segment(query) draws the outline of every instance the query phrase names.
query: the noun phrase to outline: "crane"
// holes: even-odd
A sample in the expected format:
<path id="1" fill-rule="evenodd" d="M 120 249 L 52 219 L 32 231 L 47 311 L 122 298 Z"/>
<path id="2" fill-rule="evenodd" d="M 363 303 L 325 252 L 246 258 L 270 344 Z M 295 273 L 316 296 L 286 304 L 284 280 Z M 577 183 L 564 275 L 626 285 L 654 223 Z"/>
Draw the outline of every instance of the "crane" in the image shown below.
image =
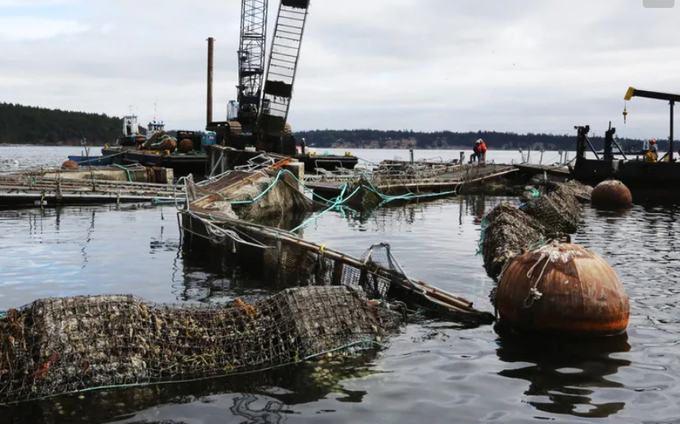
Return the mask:
<path id="1" fill-rule="evenodd" d="M 254 130 L 253 126 L 256 121 L 260 107 L 262 94 L 261 90 L 265 67 L 266 34 L 267 26 L 268 0 L 242 0 L 239 48 L 237 52 L 238 56 L 237 119 L 241 124 L 243 129 L 250 133 Z"/>
<path id="2" fill-rule="evenodd" d="M 665 93 L 641 90 L 638 90 L 630 86 L 623 100 L 627 101 L 634 97 L 638 97 L 668 101 L 670 106 L 670 125 L 669 148 L 669 161 L 674 162 L 674 109 L 674 105 L 676 101 L 680 102 L 680 95 Z"/>
<path id="3" fill-rule="evenodd" d="M 266 68 L 265 67 L 268 0 L 242 0 L 239 48 L 238 53 L 238 72 L 237 101 L 231 101 L 229 110 L 236 111 L 232 114 L 228 113 L 227 121 L 209 123 L 207 129 L 217 132 L 223 143 L 238 148 L 244 148 L 246 144 L 254 144 L 261 150 L 292 155 L 295 151 L 295 142 L 290 135 L 290 127 L 286 125 L 299 61 L 301 45 L 308 13 L 309 0 L 280 0 L 278 11 Z"/>

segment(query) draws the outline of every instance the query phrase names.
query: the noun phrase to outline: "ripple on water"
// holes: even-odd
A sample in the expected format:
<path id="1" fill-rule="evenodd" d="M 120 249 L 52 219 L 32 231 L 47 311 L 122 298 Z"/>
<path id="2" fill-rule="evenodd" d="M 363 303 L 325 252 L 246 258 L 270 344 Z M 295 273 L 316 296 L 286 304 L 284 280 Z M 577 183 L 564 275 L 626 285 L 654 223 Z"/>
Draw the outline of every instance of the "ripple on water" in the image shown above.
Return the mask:
<path id="1" fill-rule="evenodd" d="M 499 337 L 491 327 L 465 328 L 441 322 L 423 322 L 405 327 L 386 350 L 320 378 L 302 367 L 284 378 L 248 376 L 248 387 L 239 389 L 234 379 L 150 390 L 86 394 L 84 399 L 59 399 L 64 409 L 79 412 L 72 418 L 81 422 L 114 421 L 124 423 L 169 421 L 199 423 L 222 423 L 234 414 L 239 422 L 465 422 L 590 421 L 625 422 L 670 422 L 680 417 L 680 352 L 678 348 L 680 289 L 677 206 L 636 206 L 623 214 L 602 213 L 586 207 L 584 224 L 573 239 L 596 252 L 612 264 L 623 281 L 631 302 L 631 318 L 627 337 L 575 342 Z M 0 307 L 18 306 L 38 296 L 111 292 L 128 292 L 159 302 L 224 302 L 237 297 L 260 296 L 268 292 L 267 282 L 250 280 L 236 270 L 224 268 L 219 260 L 184 258 L 179 251 L 179 237 L 174 219 L 163 219 L 159 209 L 126 211 L 108 207 L 0 212 Z M 475 255 L 482 214 L 502 199 L 487 197 L 463 197 L 382 209 L 359 218 L 327 213 L 304 230 L 304 237 L 359 257 L 371 244 L 389 240 L 400 263 L 413 276 L 469 298 L 481 309 L 492 310 L 487 297 L 493 285 L 482 269 L 482 257 Z M 23 414 L 26 422 L 47 421 L 56 416 L 54 402 L 48 401 L 12 412 Z"/>

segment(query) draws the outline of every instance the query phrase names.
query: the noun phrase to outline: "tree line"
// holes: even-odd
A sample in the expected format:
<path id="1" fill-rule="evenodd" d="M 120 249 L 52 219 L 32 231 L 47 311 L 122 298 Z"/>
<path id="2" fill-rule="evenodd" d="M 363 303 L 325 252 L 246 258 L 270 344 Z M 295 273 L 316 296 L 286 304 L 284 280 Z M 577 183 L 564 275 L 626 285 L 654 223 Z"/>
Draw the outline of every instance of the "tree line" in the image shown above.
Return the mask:
<path id="1" fill-rule="evenodd" d="M 86 138 L 89 144 L 100 144 L 111 143 L 122 134 L 122 119 L 117 117 L 110 117 L 104 114 L 65 111 L 7 103 L 0 103 L 0 144 L 30 144 L 53 145 L 78 145 L 82 138 Z"/>
<path id="2" fill-rule="evenodd" d="M 387 131 L 366 129 L 346 130 L 326 130 L 299 131 L 295 133 L 297 139 L 305 138 L 307 146 L 345 148 L 367 148 L 470 149 L 477 139 L 483 139 L 490 149 L 514 149 L 576 150 L 576 134 L 560 135 L 537 133 L 520 134 L 512 132 L 481 131 L 473 132 L 453 132 L 449 131 L 417 132 L 410 130 L 397 130 Z M 100 144 L 111 143 L 122 134 L 122 119 L 101 114 L 65 111 L 7 103 L 0 103 L 0 144 L 15 144 L 78 145 L 83 137 L 91 144 Z M 642 140 L 631 139 L 619 139 L 624 149 L 642 147 Z M 603 149 L 603 137 L 592 137 L 591 139 L 596 149 Z M 658 138 L 660 150 L 668 149 L 668 140 Z"/>
<path id="3" fill-rule="evenodd" d="M 459 149 L 471 149 L 477 139 L 483 139 L 488 148 L 511 150 L 519 149 L 572 150 L 576 150 L 576 131 L 571 135 L 559 135 L 539 133 L 520 134 L 512 132 L 481 131 L 473 132 L 454 132 L 448 131 L 426 132 L 415 132 L 411 130 L 387 131 L 364 129 L 356 130 L 323 130 L 301 131 L 295 132 L 296 139 L 305 138 L 306 146 L 311 146 L 331 148 L 397 148 L 440 149 L 454 148 Z M 643 140 L 623 138 L 618 140 L 624 149 L 633 149 L 642 147 Z M 604 148 L 604 137 L 592 136 L 592 132 L 589 138 L 597 150 Z M 658 140 L 660 149 L 668 148 L 668 140 Z"/>

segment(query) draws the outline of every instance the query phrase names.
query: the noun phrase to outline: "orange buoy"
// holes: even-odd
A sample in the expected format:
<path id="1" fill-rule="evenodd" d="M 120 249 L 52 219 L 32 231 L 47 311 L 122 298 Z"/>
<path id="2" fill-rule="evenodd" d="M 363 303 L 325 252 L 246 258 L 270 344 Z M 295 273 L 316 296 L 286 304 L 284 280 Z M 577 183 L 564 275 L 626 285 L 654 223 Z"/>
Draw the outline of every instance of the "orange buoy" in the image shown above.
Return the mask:
<path id="1" fill-rule="evenodd" d="M 512 260 L 502 274 L 496 294 L 496 307 L 502 323 L 520 332 L 535 333 L 569 334 L 579 336 L 603 336 L 620 334 L 626 330 L 630 312 L 628 298 L 622 283 L 611 266 L 593 252 L 580 246 L 568 243 L 553 242 L 533 251 L 520 254 Z"/>
<path id="2" fill-rule="evenodd" d="M 195 148 L 192 140 L 188 139 L 182 139 L 179 144 L 178 151 L 182 153 L 187 153 Z"/>
<path id="3" fill-rule="evenodd" d="M 591 196 L 591 202 L 594 207 L 601 209 L 608 209 L 612 210 L 627 208 L 632 205 L 632 196 L 630 190 L 621 182 L 617 180 L 605 180 L 597 185 L 594 189 Z"/>
<path id="4" fill-rule="evenodd" d="M 64 162 L 61 164 L 62 169 L 78 169 L 79 167 L 78 163 L 72 160 L 68 160 Z"/>
<path id="5" fill-rule="evenodd" d="M 161 142 L 160 149 L 162 151 L 167 151 L 174 152 L 177 147 L 177 143 L 175 139 L 168 137 Z"/>

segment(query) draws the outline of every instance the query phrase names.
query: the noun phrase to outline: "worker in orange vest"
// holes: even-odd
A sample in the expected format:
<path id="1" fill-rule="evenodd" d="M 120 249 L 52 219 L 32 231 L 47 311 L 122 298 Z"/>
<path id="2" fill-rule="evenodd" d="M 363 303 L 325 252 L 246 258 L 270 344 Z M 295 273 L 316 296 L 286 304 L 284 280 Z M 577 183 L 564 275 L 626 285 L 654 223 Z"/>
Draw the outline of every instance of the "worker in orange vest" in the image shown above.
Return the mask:
<path id="1" fill-rule="evenodd" d="M 479 145 L 479 160 L 482 164 L 486 162 L 486 156 L 487 148 L 485 142 L 481 139 L 480 138 L 477 142 Z"/>

